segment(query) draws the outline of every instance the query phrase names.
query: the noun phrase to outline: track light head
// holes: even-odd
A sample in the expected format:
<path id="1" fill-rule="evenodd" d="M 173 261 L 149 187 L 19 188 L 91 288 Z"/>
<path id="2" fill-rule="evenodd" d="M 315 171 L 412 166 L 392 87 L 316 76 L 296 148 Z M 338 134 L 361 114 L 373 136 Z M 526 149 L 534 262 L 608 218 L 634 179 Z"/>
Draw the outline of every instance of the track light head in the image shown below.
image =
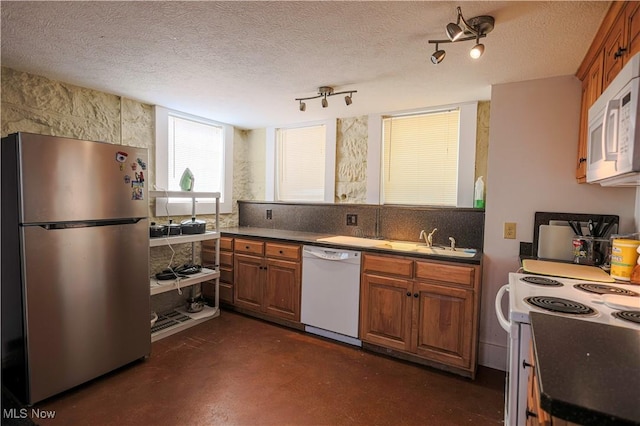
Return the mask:
<path id="1" fill-rule="evenodd" d="M 453 23 L 449 23 L 446 27 L 446 32 L 447 36 L 451 42 L 454 42 L 460 38 L 461 38 L 464 33 L 464 32 L 460 27 L 458 24 Z"/>
<path id="2" fill-rule="evenodd" d="M 328 107 L 328 102 L 326 98 L 326 95 L 325 95 L 321 102 L 323 108 L 324 108 Z"/>
<path id="3" fill-rule="evenodd" d="M 480 43 L 478 43 L 470 50 L 470 54 L 469 52 L 471 58 L 476 59 L 480 58 L 484 52 L 484 45 Z"/>
<path id="4" fill-rule="evenodd" d="M 350 93 L 349 95 L 345 96 L 345 104 L 348 106 L 352 104 L 352 97 Z"/>
<path id="5" fill-rule="evenodd" d="M 457 6 L 457 16 L 456 23 L 450 22 L 452 23 L 447 24 L 446 29 L 446 33 L 450 41 L 454 42 L 464 35 L 464 31 L 460 26 L 460 22 L 462 15 L 461 8 Z"/>
<path id="6" fill-rule="evenodd" d="M 443 50 L 439 50 L 438 48 L 438 44 L 436 42 L 436 48 L 435 52 L 431 55 L 431 62 L 434 64 L 439 64 L 443 60 L 447 53 Z"/>
<path id="7" fill-rule="evenodd" d="M 306 103 L 301 101 L 300 100 L 300 105 L 299 107 L 300 111 L 304 112 L 306 109 Z"/>

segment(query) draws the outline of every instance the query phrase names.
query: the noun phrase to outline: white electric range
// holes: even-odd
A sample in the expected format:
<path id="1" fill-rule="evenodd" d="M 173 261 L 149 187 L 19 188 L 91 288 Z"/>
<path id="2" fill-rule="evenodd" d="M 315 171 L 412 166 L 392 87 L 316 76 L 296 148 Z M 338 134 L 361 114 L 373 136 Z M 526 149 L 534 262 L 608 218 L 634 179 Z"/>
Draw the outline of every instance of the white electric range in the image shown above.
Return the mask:
<path id="1" fill-rule="evenodd" d="M 640 331 L 640 286 L 632 285 L 618 281 L 614 283 L 599 282 L 521 273 L 509 273 L 509 283 L 500 289 L 495 300 L 496 315 L 500 324 L 509 334 L 509 356 L 505 395 L 505 425 L 509 426 L 526 424 L 527 416 L 527 386 L 530 370 L 529 347 L 531 338 L 529 313 L 533 311 L 554 315 L 558 315 L 620 327 L 626 327 Z M 509 292 L 509 317 L 504 316 L 501 307 L 501 302 L 505 292 Z"/>

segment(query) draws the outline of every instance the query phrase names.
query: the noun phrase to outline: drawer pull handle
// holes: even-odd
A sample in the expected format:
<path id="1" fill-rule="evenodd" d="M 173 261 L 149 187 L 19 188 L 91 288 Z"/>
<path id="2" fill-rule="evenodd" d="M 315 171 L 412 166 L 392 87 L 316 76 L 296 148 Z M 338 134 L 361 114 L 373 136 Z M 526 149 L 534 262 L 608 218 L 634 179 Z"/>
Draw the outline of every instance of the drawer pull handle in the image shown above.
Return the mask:
<path id="1" fill-rule="evenodd" d="M 410 291 L 406 293 L 406 294 L 409 298 L 412 294 Z"/>
<path id="2" fill-rule="evenodd" d="M 414 298 L 418 298 L 419 296 L 419 294 L 417 293 L 415 293 L 413 294 Z"/>
<path id="3" fill-rule="evenodd" d="M 281 250 L 280 249 L 279 254 L 284 254 L 283 250 Z"/>
<path id="4" fill-rule="evenodd" d="M 246 248 L 247 250 L 251 247 L 249 246 L 245 246 L 245 250 Z"/>
<path id="5" fill-rule="evenodd" d="M 532 412 L 528 407 L 526 410 L 526 416 L 527 418 L 532 417 L 536 418 L 539 416 L 534 412 Z"/>
<path id="6" fill-rule="evenodd" d="M 528 367 L 534 367 L 534 365 L 526 362 L 526 360 L 523 360 L 522 365 L 523 369 L 524 369 Z"/>

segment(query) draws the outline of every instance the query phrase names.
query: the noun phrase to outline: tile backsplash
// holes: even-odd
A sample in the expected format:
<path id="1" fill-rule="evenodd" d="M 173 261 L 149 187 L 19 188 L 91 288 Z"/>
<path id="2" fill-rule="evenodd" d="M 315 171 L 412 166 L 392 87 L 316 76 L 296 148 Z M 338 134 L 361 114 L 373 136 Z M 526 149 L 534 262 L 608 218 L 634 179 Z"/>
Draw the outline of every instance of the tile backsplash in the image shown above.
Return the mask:
<path id="1" fill-rule="evenodd" d="M 450 245 L 449 237 L 455 238 L 457 246 L 483 249 L 485 212 L 481 209 L 458 208 L 386 206 L 355 204 L 346 204 L 280 203 L 249 201 L 239 201 L 239 226 L 244 226 L 341 235 L 375 237 L 393 240 L 418 241 L 421 229 L 431 232 L 434 228 L 438 228 L 433 237 L 434 245 Z M 347 226 L 347 215 L 356 215 L 356 226 Z"/>

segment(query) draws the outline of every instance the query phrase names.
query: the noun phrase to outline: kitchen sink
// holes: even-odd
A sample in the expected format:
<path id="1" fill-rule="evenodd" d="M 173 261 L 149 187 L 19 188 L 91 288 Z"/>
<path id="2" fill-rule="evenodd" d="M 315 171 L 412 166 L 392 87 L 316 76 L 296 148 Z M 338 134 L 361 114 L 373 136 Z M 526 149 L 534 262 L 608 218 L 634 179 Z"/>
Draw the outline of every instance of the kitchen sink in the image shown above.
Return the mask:
<path id="1" fill-rule="evenodd" d="M 475 249 L 461 248 L 452 249 L 447 247 L 441 247 L 437 246 L 433 247 L 428 247 L 422 243 L 416 243 L 397 241 L 385 241 L 385 242 L 374 247 L 379 248 L 383 248 L 401 251 L 408 251 L 442 256 L 455 257 L 466 257 L 466 258 L 475 256 L 477 251 Z"/>
<path id="2" fill-rule="evenodd" d="M 439 247 L 434 247 L 418 246 L 416 250 L 419 253 L 438 255 L 444 256 L 455 257 L 473 257 L 476 253 L 476 249 L 461 248 L 457 248 L 453 250 L 449 248 Z"/>
<path id="3" fill-rule="evenodd" d="M 315 240 L 318 242 L 324 242 L 336 244 L 340 244 L 359 247 L 375 247 L 379 246 L 388 242 L 389 241 L 383 240 L 346 236 L 336 236 L 332 237 L 322 238 Z"/>
<path id="4" fill-rule="evenodd" d="M 360 247 L 388 249 L 406 252 L 413 252 L 450 257 L 456 257 L 469 258 L 475 256 L 477 250 L 466 248 L 457 248 L 453 250 L 447 247 L 433 246 L 435 247 L 428 247 L 423 243 L 399 241 L 378 240 L 374 239 L 346 236 L 336 236 L 318 239 L 316 241 Z"/>

